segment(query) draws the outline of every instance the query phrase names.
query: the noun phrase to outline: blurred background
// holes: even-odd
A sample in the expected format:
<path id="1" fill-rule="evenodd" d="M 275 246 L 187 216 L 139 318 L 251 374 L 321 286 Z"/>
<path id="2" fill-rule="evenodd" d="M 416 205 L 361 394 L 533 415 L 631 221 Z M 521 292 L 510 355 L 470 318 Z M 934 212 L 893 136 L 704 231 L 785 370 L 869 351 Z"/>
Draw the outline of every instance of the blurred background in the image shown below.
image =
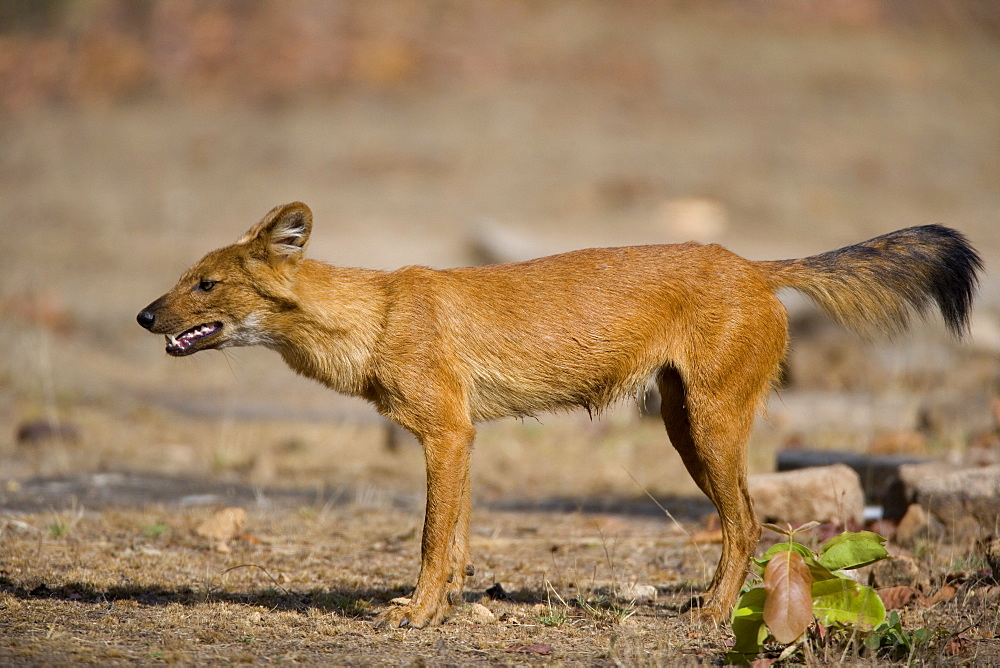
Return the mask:
<path id="1" fill-rule="evenodd" d="M 949 341 L 936 317 L 895 342 L 862 343 L 839 331 L 791 297 L 794 339 L 787 381 L 753 437 L 751 463 L 755 471 L 771 470 L 777 449 L 803 446 L 953 457 L 996 456 L 1000 389 L 1000 290 L 991 271 L 1000 252 L 1000 8 L 992 2 L 837 0 L 745 1 L 385 1 L 8 0 L 0 4 L 0 438 L 6 505 L 27 504 L 21 483 L 38 477 L 128 471 L 341 491 L 358 496 L 423 491 L 420 450 L 384 426 L 372 409 L 293 376 L 272 352 L 246 349 L 171 360 L 133 318 L 206 251 L 232 241 L 276 204 L 302 199 L 315 212 L 311 256 L 344 265 L 390 268 L 415 263 L 439 267 L 513 259 L 596 245 L 713 241 L 751 258 L 801 257 L 914 224 L 945 223 L 966 233 L 988 261 L 969 345 Z M 483 426 L 476 455 L 479 498 L 641 498 L 636 482 L 660 494 L 696 495 L 657 425 L 628 404 L 599 422 L 577 415 Z"/>

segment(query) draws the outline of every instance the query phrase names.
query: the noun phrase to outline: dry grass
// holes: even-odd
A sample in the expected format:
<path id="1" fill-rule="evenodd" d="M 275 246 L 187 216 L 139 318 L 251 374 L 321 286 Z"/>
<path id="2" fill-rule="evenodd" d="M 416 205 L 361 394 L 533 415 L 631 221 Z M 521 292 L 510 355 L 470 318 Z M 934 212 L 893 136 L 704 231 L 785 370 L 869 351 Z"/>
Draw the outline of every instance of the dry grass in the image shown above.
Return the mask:
<path id="1" fill-rule="evenodd" d="M 467 600 L 473 602 L 499 577 L 510 601 L 482 600 L 497 618 L 479 621 L 465 605 L 446 626 L 425 631 L 374 631 L 371 624 L 375 611 L 408 590 L 417 556 L 419 517 L 412 511 L 339 504 L 265 511 L 254 508 L 246 533 L 232 543 L 232 552 L 220 553 L 193 536 L 191 529 L 207 509 L 116 510 L 87 514 L 64 533 L 53 535 L 51 513 L 25 515 L 2 524 L 5 553 L 0 604 L 8 631 L 0 642 L 0 657 L 15 662 L 116 661 L 201 663 L 214 661 L 407 662 L 422 657 L 434 662 L 514 661 L 506 651 L 521 645 L 549 645 L 550 657 L 568 661 L 610 661 L 615 651 L 648 652 L 666 661 L 686 656 L 706 658 L 724 642 L 725 633 L 704 628 L 680 647 L 665 647 L 658 638 L 682 636 L 692 629 L 673 609 L 690 591 L 683 577 L 701 579 L 701 564 L 681 537 L 650 520 L 570 514 L 488 512 L 479 514 L 474 542 L 479 571 Z M 612 598 L 614 588 L 634 579 L 663 584 L 665 595 L 654 604 L 634 605 Z M 551 592 L 571 604 L 552 602 Z"/>
<path id="2" fill-rule="evenodd" d="M 705 564 L 717 558 L 716 545 L 695 546 L 681 530 L 656 517 L 578 512 L 508 512 L 484 509 L 477 510 L 473 540 L 477 569 L 463 606 L 441 627 L 420 631 L 373 629 L 374 613 L 412 586 L 418 550 L 420 517 L 417 508 L 384 503 L 334 502 L 298 505 L 287 502 L 249 505 L 249 522 L 224 552 L 192 532 L 215 506 L 151 506 L 141 509 L 66 510 L 2 516 L 0 529 L 5 552 L 0 577 L 0 610 L 6 632 L 0 636 L 0 659 L 12 663 L 206 663 L 210 662 L 407 663 L 420 660 L 436 663 L 582 662 L 596 665 L 630 663 L 667 665 L 716 662 L 726 648 L 727 632 L 695 624 L 678 609 L 705 580 Z M 934 640 L 913 658 L 931 663 L 997 660 L 995 638 L 1000 630 L 995 604 L 975 597 L 984 589 L 968 549 L 937 545 L 920 559 L 934 590 L 949 581 L 958 587 L 956 597 L 929 607 L 903 610 L 904 628 L 929 628 Z M 810 646 L 811 664 L 827 664 L 847 658 L 873 666 L 883 663 L 851 653 L 842 642 L 827 641 Z M 634 602 L 618 596 L 632 585 L 655 583 L 660 593 L 655 601 Z M 493 600 L 485 590 L 500 581 L 506 597 Z M 493 613 L 484 618 L 477 602 Z"/>

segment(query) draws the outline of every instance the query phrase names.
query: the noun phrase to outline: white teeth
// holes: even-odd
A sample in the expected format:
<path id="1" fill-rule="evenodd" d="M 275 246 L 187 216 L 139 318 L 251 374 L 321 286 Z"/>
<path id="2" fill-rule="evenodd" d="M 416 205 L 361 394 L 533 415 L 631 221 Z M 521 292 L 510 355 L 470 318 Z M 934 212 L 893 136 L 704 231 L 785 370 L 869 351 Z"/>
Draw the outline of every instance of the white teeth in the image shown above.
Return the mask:
<path id="1" fill-rule="evenodd" d="M 166 335 L 168 347 L 181 350 L 185 350 L 190 347 L 194 341 L 217 331 L 218 327 L 212 324 L 204 324 L 178 335 Z"/>

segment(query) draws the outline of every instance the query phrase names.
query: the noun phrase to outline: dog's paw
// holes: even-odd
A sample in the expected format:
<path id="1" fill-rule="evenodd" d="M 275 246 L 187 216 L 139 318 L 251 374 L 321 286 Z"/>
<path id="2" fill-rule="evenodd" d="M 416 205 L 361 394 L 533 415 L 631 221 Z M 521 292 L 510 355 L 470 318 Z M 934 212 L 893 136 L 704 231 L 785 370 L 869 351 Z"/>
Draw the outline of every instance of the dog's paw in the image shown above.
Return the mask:
<path id="1" fill-rule="evenodd" d="M 689 615 L 692 620 L 701 623 L 710 624 L 717 627 L 723 623 L 726 615 L 716 603 L 710 598 L 706 599 L 701 596 L 695 596 L 682 606 L 680 611 Z"/>
<path id="2" fill-rule="evenodd" d="M 393 605 L 378 616 L 375 623 L 376 628 L 421 628 L 430 625 L 439 623 L 444 619 L 448 607 L 442 606 L 415 605 L 410 599 L 398 598 L 392 601 Z"/>
<path id="3" fill-rule="evenodd" d="M 719 627 L 724 623 L 726 616 L 720 609 L 711 608 L 706 608 L 692 609 L 689 613 L 693 619 L 701 623 L 708 624 L 712 626 Z"/>

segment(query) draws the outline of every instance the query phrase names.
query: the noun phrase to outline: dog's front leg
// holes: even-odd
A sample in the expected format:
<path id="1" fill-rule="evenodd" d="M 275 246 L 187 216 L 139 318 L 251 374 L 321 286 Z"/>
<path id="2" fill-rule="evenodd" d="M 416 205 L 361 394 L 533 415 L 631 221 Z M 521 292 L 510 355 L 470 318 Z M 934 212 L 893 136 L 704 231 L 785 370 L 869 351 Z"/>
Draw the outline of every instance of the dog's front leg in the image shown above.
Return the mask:
<path id="1" fill-rule="evenodd" d="M 421 569 L 414 593 L 409 603 L 389 609 L 380 616 L 377 625 L 395 627 L 409 626 L 418 628 L 439 622 L 446 616 L 452 605 L 459 602 L 468 566 L 468 523 L 470 499 L 469 488 L 469 466 L 474 430 L 470 425 L 420 437 L 425 453 L 427 476 L 427 494 L 426 513 L 422 539 Z"/>

